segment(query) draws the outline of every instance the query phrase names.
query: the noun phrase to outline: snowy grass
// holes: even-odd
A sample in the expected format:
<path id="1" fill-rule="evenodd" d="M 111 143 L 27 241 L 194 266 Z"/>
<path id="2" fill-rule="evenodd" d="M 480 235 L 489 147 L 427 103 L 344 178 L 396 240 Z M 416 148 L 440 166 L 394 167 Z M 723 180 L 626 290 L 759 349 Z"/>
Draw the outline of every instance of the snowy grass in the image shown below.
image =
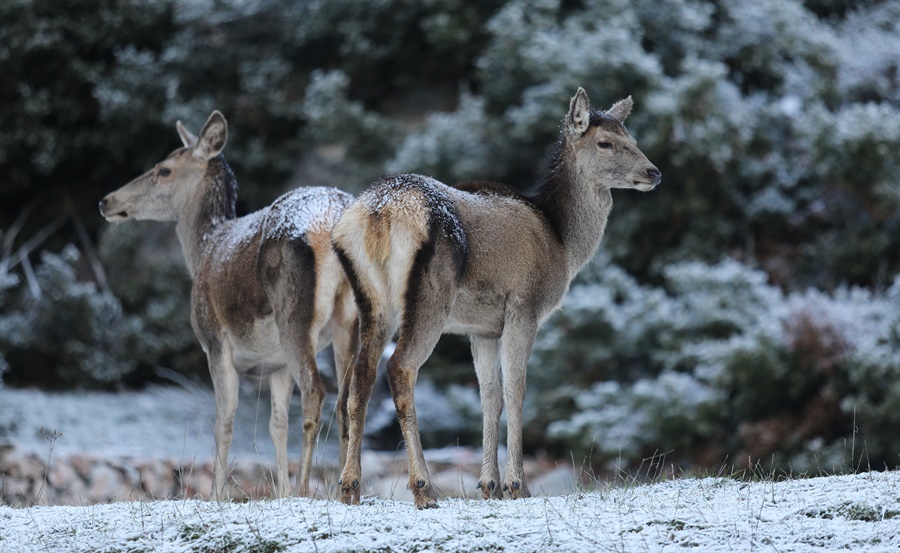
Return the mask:
<path id="1" fill-rule="evenodd" d="M 121 503 L 80 507 L 35 507 L 24 509 L 0 507 L 0 551 L 180 552 L 185 551 L 275 552 L 284 551 L 666 551 L 829 551 L 833 550 L 888 551 L 900 550 L 900 471 L 787 480 L 780 482 L 723 478 L 675 479 L 644 485 L 618 485 L 570 495 L 514 501 L 445 499 L 437 510 L 416 511 L 411 503 L 367 498 L 361 506 L 346 506 L 334 501 L 296 498 L 235 503 L 218 503 L 190 500 Z"/>

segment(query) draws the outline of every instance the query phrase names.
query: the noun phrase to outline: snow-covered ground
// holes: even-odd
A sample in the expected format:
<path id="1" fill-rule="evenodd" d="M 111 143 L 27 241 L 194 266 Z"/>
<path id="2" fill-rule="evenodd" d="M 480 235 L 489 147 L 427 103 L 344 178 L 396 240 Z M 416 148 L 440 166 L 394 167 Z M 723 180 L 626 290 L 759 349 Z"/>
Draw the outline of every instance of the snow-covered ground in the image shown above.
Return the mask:
<path id="1" fill-rule="evenodd" d="M 900 551 L 900 472 L 874 473 L 782 481 L 741 481 L 717 478 L 668 480 L 651 485 L 630 485 L 562 496 L 513 501 L 450 499 L 441 501 L 438 510 L 416 511 L 411 503 L 365 498 L 362 506 L 350 507 L 330 500 L 288 499 L 219 504 L 194 500 L 131 502 L 81 507 L 0 508 L 0 552 L 51 551 L 153 551 L 166 552 L 201 551 L 320 551 L 675 551 Z"/>

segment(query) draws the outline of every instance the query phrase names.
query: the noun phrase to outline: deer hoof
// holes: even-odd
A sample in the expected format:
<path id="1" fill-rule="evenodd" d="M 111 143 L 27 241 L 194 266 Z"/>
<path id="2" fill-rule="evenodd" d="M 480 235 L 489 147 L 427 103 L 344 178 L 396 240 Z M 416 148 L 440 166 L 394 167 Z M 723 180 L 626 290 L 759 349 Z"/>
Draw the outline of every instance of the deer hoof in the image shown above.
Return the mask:
<path id="1" fill-rule="evenodd" d="M 359 488 L 357 487 L 355 488 L 341 488 L 341 502 L 348 505 L 360 505 L 360 495 Z"/>
<path id="2" fill-rule="evenodd" d="M 489 480 L 485 481 L 479 481 L 478 485 L 478 489 L 481 489 L 483 499 L 502 499 L 503 495 L 500 488 L 494 480 Z"/>
<path id="3" fill-rule="evenodd" d="M 359 479 L 355 478 L 351 480 L 347 478 L 342 477 L 339 482 L 341 497 L 342 502 L 349 505 L 358 505 L 360 502 L 360 492 Z M 350 481 L 349 485 L 344 483 Z"/>
<path id="4" fill-rule="evenodd" d="M 532 497 L 531 496 L 530 492 L 525 484 L 519 481 L 514 481 L 504 486 L 504 491 L 506 491 L 511 499 L 516 499 Z"/>
<path id="5" fill-rule="evenodd" d="M 414 497 L 415 505 L 418 510 L 431 509 L 438 508 L 436 497 L 430 486 L 427 487 L 423 486 L 421 487 L 417 487 L 414 491 Z"/>

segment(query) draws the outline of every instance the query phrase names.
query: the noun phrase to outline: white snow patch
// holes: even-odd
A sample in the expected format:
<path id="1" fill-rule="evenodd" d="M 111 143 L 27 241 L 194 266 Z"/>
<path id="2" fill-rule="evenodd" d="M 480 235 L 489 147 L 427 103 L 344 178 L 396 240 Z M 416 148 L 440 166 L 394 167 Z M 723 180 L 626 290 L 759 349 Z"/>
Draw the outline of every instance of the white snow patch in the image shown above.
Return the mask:
<path id="1" fill-rule="evenodd" d="M 900 471 L 772 482 L 762 481 L 745 482 L 719 478 L 670 480 L 651 485 L 615 487 L 564 496 L 511 501 L 450 499 L 441 501 L 438 510 L 417 511 L 410 502 L 364 499 L 362 506 L 346 506 L 334 501 L 297 498 L 236 503 L 218 503 L 189 500 L 120 503 L 85 507 L 35 507 L 24 509 L 0 507 L 0 551 L 142 551 L 175 552 L 204 550 L 255 551 L 651 551 L 673 550 L 712 551 L 897 551 L 900 546 Z"/>

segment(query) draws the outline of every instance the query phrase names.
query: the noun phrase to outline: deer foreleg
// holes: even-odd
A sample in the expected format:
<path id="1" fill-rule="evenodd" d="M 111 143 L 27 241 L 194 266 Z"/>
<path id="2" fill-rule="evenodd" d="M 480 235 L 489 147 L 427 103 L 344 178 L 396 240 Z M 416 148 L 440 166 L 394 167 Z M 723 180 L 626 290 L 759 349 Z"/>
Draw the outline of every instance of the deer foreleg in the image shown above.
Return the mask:
<path id="1" fill-rule="evenodd" d="M 502 499 L 503 493 L 500 483 L 500 476 L 498 460 L 499 425 L 503 404 L 502 378 L 500 364 L 500 342 L 496 339 L 471 336 L 471 342 L 473 358 L 478 379 L 483 419 L 483 463 L 478 485 L 484 499 Z"/>
<path id="2" fill-rule="evenodd" d="M 536 324 L 529 321 L 508 320 L 501 340 L 501 357 L 502 361 L 504 401 L 507 409 L 507 443 L 508 457 L 503 489 L 511 499 L 531 497 L 525 481 L 522 438 L 523 432 L 523 410 L 526 387 L 526 373 L 527 363 L 533 344 L 536 333 Z"/>
<path id="3" fill-rule="evenodd" d="M 213 500 L 224 501 L 231 498 L 227 484 L 227 466 L 228 455 L 233 436 L 234 417 L 237 408 L 239 385 L 238 374 L 231 361 L 230 352 L 226 350 L 224 354 L 220 352 L 209 356 L 210 371 L 212 379 L 216 404 L 216 418 L 214 432 L 216 447 L 216 456 L 214 466 L 214 479 Z"/>

